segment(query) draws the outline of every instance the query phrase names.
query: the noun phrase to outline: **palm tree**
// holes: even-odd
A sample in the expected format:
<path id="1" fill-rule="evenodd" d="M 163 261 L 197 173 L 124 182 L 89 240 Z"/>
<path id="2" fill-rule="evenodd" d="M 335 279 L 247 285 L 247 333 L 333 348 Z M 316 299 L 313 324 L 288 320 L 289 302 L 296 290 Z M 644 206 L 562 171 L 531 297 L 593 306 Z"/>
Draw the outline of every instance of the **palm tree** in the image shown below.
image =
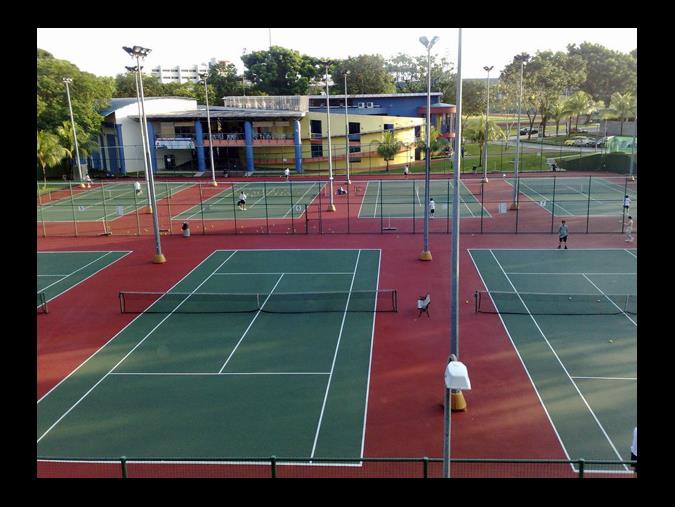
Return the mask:
<path id="1" fill-rule="evenodd" d="M 623 125 L 625 120 L 635 115 L 636 109 L 636 98 L 629 92 L 622 94 L 619 92 L 615 92 L 611 97 L 608 112 L 611 118 L 620 119 L 620 135 L 623 135 Z"/>
<path id="2" fill-rule="evenodd" d="M 556 127 L 556 131 L 555 136 L 557 137 L 559 134 L 559 126 L 561 121 L 570 115 L 567 106 L 566 101 L 561 96 L 557 101 L 553 103 L 549 111 L 549 116 L 555 123 Z"/>
<path id="3" fill-rule="evenodd" d="M 57 127 L 56 132 L 61 144 L 66 151 L 67 156 L 76 164 L 75 157 L 75 148 L 72 127 L 70 121 L 64 121 L 61 126 Z M 81 158 L 89 156 L 98 146 L 93 137 L 87 137 L 83 131 L 76 125 L 78 144 L 78 150 Z"/>
<path id="4" fill-rule="evenodd" d="M 575 126 L 578 130 L 578 125 L 579 117 L 583 114 L 587 114 L 595 109 L 595 102 L 589 94 L 583 91 L 577 91 L 575 94 L 568 98 L 566 102 L 568 113 L 576 116 Z"/>
<path id="5" fill-rule="evenodd" d="M 486 132 L 486 119 L 485 115 L 481 115 L 477 123 L 468 128 L 465 132 L 466 138 L 471 142 L 479 144 L 480 149 L 479 154 L 479 166 L 482 166 L 482 162 L 483 148 L 486 142 L 485 136 Z M 487 141 L 493 141 L 499 139 L 505 139 L 506 137 L 502 129 L 492 120 L 487 120 Z"/>
<path id="6" fill-rule="evenodd" d="M 54 166 L 61 162 L 61 160 L 67 156 L 67 150 L 61 146 L 58 136 L 46 131 L 37 131 L 37 158 L 38 162 L 42 168 L 43 174 L 44 188 L 46 188 L 46 168 Z"/>
<path id="7" fill-rule="evenodd" d="M 430 156 L 441 151 L 446 148 L 449 142 L 446 138 L 440 137 L 440 132 L 432 126 L 430 130 Z M 425 138 L 421 138 L 417 143 L 418 148 L 426 153 L 426 143 L 424 139 Z"/>
<path id="8" fill-rule="evenodd" d="M 382 142 L 378 143 L 377 153 L 383 157 L 386 162 L 386 171 L 389 172 L 389 161 L 394 159 L 395 155 L 400 152 L 404 144 L 402 141 L 396 139 L 394 131 L 390 130 L 384 132 Z"/>

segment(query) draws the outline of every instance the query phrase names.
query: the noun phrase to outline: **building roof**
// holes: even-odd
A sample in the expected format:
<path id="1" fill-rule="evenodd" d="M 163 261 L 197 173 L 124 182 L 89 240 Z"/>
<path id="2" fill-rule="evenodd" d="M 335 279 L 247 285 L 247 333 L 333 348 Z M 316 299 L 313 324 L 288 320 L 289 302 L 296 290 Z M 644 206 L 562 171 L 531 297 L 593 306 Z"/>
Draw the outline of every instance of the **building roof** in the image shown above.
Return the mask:
<path id="1" fill-rule="evenodd" d="M 353 98 L 386 98 L 409 97 L 417 97 L 421 96 L 426 97 L 428 93 L 424 92 L 425 93 L 407 93 L 385 94 L 348 94 L 348 97 Z M 327 95 L 309 95 L 309 99 L 325 99 Z M 340 94 L 335 95 L 331 94 L 330 97 L 333 98 L 337 98 L 341 97 L 344 98 L 344 94 L 340 95 Z M 431 96 L 438 96 L 442 95 L 442 92 L 431 92 Z"/>
<path id="2" fill-rule="evenodd" d="M 137 97 L 130 97 L 128 98 L 124 97 L 122 98 L 111 98 L 109 105 L 104 109 L 99 112 L 104 116 L 107 116 L 117 110 L 137 102 Z M 145 97 L 144 101 L 167 99 L 176 99 L 194 101 L 195 99 L 183 97 L 177 97 L 170 96 L 166 97 Z"/>
<path id="3" fill-rule="evenodd" d="M 244 109 L 240 108 L 228 108 L 221 106 L 209 106 L 209 114 L 211 118 L 243 118 L 247 119 L 258 118 L 285 118 L 289 117 L 296 118 L 304 117 L 305 113 L 299 111 L 277 110 Z M 198 106 L 197 110 L 191 110 L 161 113 L 146 114 L 147 118 L 156 120 L 165 119 L 169 120 L 207 118 L 206 106 Z M 134 119 L 138 119 L 138 115 L 131 115 L 130 118 Z"/>

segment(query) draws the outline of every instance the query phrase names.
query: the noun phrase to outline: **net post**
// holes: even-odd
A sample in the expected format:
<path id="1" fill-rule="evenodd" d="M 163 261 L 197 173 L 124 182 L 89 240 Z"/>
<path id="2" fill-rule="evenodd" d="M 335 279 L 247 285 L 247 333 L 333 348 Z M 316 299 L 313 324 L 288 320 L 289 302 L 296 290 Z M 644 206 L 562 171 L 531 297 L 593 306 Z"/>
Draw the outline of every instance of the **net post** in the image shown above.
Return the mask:
<path id="1" fill-rule="evenodd" d="M 268 201 L 268 198 L 266 182 L 263 182 L 263 193 L 265 204 L 265 212 L 266 226 L 266 230 L 268 235 L 270 234 L 269 225 Z"/>
<path id="2" fill-rule="evenodd" d="M 71 206 L 73 217 L 73 221 L 74 227 L 75 237 L 78 237 L 77 220 L 75 209 L 74 197 L 73 195 L 72 182 L 69 182 L 69 186 L 71 202 Z"/>
<path id="3" fill-rule="evenodd" d="M 552 200 L 551 219 L 551 233 L 555 232 L 554 231 L 555 208 L 556 192 L 556 186 L 557 176 L 553 176 L 553 196 Z"/>
<path id="4" fill-rule="evenodd" d="M 304 204 L 305 222 L 305 234 L 308 234 L 309 232 L 309 225 L 308 208 L 307 204 Z"/>
<path id="5" fill-rule="evenodd" d="M 481 211 L 480 230 L 481 234 L 483 233 L 484 217 L 484 189 L 485 181 L 481 181 Z"/>
<path id="6" fill-rule="evenodd" d="M 271 478 L 276 478 L 276 464 L 277 464 L 275 456 L 271 456 L 270 460 L 271 470 Z"/>
<path id="7" fill-rule="evenodd" d="M 106 223 L 107 211 L 106 203 L 105 190 L 103 184 L 101 184 L 102 194 L 103 215 L 102 219 L 103 229 L 103 233 L 105 236 L 108 232 L 108 228 Z"/>
<path id="8" fill-rule="evenodd" d="M 394 311 L 397 312 L 398 312 L 398 305 L 397 294 L 397 290 L 395 290 L 393 291 L 394 307 Z"/>
<path id="9" fill-rule="evenodd" d="M 291 230 L 294 234 L 295 232 L 295 224 L 294 219 L 295 209 L 295 205 L 293 197 L 293 193 L 292 182 L 289 175 L 288 183 L 289 185 L 289 194 L 291 210 L 290 214 L 291 218 Z"/>
<path id="10" fill-rule="evenodd" d="M 233 183 L 231 187 L 233 207 L 233 215 L 235 234 L 238 234 L 237 223 L 237 211 L 236 213 L 237 206 L 235 198 L 235 183 Z"/>
<path id="11" fill-rule="evenodd" d="M 588 234 L 589 231 L 590 215 L 591 191 L 592 180 L 592 176 L 589 175 L 588 191 L 587 208 L 587 222 L 586 233 Z"/>
<path id="12" fill-rule="evenodd" d="M 133 192 L 134 200 L 134 205 L 137 224 L 137 235 L 140 236 L 141 234 L 140 223 L 139 206 L 138 208 L 137 195 L 135 188 Z"/>
<path id="13" fill-rule="evenodd" d="M 380 193 L 379 191 L 380 199 L 380 216 L 381 228 L 380 232 L 384 234 L 383 217 L 384 213 L 383 206 L 383 193 L 382 180 L 380 179 L 379 183 L 379 187 Z"/>
<path id="14" fill-rule="evenodd" d="M 124 455 L 120 459 L 122 478 L 124 479 L 128 478 L 127 463 L 127 459 Z"/>
<path id="15" fill-rule="evenodd" d="M 579 472 L 578 477 L 579 479 L 583 479 L 584 478 L 585 464 L 585 460 L 582 458 L 578 460 Z"/>
<path id="16" fill-rule="evenodd" d="M 204 236 L 206 233 L 205 223 L 204 218 L 204 205 L 202 189 L 202 184 L 200 181 L 199 185 L 200 205 L 201 216 L 202 228 L 202 232 Z"/>
<path id="17" fill-rule="evenodd" d="M 479 303 L 479 299 L 480 295 L 478 290 L 476 290 L 474 291 L 475 309 L 475 313 L 478 313 Z"/>
<path id="18" fill-rule="evenodd" d="M 424 458 L 423 456 L 423 478 L 426 479 L 428 478 L 428 472 L 429 458 L 425 456 Z"/>
<path id="19" fill-rule="evenodd" d="M 167 215 L 168 225 L 169 235 L 172 235 L 172 218 L 171 207 L 172 193 L 170 185 L 169 187 L 169 182 L 165 182 L 166 188 L 165 188 L 167 208 L 168 216 Z"/>
<path id="20" fill-rule="evenodd" d="M 120 312 L 123 313 L 124 313 L 125 308 L 124 301 L 124 294 L 121 290 L 118 295 L 120 304 Z"/>

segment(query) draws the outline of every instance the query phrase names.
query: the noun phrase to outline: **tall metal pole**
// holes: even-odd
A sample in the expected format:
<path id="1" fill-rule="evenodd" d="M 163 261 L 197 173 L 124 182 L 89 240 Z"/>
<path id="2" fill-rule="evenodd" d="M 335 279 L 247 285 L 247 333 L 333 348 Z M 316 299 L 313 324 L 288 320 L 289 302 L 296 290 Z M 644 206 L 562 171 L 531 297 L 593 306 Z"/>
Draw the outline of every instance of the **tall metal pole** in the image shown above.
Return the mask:
<path id="1" fill-rule="evenodd" d="M 137 96 L 137 103 L 139 120 L 139 124 L 142 140 L 143 163 L 144 167 L 144 172 L 146 183 L 146 188 L 148 204 L 148 213 L 152 213 L 152 206 L 150 192 L 150 183 L 148 173 L 146 146 L 145 131 L 143 125 L 141 110 L 139 82 L 139 75 L 137 67 L 124 67 L 130 72 L 134 72 Z"/>
<path id="2" fill-rule="evenodd" d="M 147 118 L 144 105 L 144 95 L 141 71 L 140 58 L 145 56 L 152 50 L 136 46 L 122 48 L 136 59 L 141 103 L 142 125 L 145 132 L 145 137 L 147 145 L 148 176 L 149 178 L 151 203 L 153 211 L 152 215 L 155 244 L 155 255 L 153 258 L 153 263 L 161 264 L 166 262 L 166 259 L 162 252 L 161 247 L 158 214 L 155 191 L 152 159 L 150 147 L 150 141 L 147 128 Z"/>
<path id="3" fill-rule="evenodd" d="M 212 138 L 210 117 L 208 97 L 207 79 L 207 75 L 205 73 L 202 77 L 204 82 L 205 88 L 205 97 L 207 116 L 208 129 L 209 141 L 210 157 L 211 161 L 212 183 L 214 187 L 218 186 L 217 182 L 215 178 L 215 173 L 213 151 L 213 143 Z"/>
<path id="4" fill-rule="evenodd" d="M 69 90 L 69 85 L 72 81 L 72 78 L 62 78 L 63 81 L 66 87 L 69 110 L 70 114 L 71 124 L 73 132 L 73 138 L 79 177 L 80 186 L 84 188 L 83 174 L 82 171 L 80 159 L 74 119 L 72 108 L 71 100 Z"/>
<path id="5" fill-rule="evenodd" d="M 517 150 L 514 168 L 513 195 L 512 203 L 510 209 L 514 210 L 518 209 L 518 176 L 520 152 L 520 126 L 521 112 L 523 89 L 523 75 L 524 61 L 521 60 L 520 81 L 520 88 L 518 106 L 517 135 Z"/>
<path id="6" fill-rule="evenodd" d="M 431 114 L 431 99 L 430 52 L 434 44 L 438 41 L 438 37 L 435 37 L 430 41 L 424 36 L 418 40 L 427 48 L 427 103 L 425 135 L 425 172 L 424 223 L 423 250 L 420 255 L 420 260 L 431 261 L 432 257 L 429 247 L 429 201 L 430 197 L 429 193 L 430 179 L 430 136 L 431 122 L 430 118 Z"/>
<path id="7" fill-rule="evenodd" d="M 631 154 L 629 170 L 629 176 L 631 180 L 634 180 L 633 170 L 634 162 L 634 157 L 636 141 L 637 125 L 637 114 L 635 115 L 634 124 L 634 130 L 633 141 L 631 147 Z"/>
<path id="8" fill-rule="evenodd" d="M 487 66 L 483 67 L 487 72 L 487 102 L 486 113 L 485 136 L 485 149 L 483 165 L 484 165 L 484 171 L 483 182 L 486 183 L 488 182 L 487 172 L 488 168 L 487 166 L 488 156 L 488 143 L 489 139 L 488 135 L 489 115 L 489 97 L 490 80 L 489 75 L 494 66 Z"/>
<path id="9" fill-rule="evenodd" d="M 459 315 L 458 308 L 459 288 L 458 284 L 459 272 L 459 259 L 460 219 L 459 215 L 461 159 L 461 150 L 456 149 L 454 153 L 454 163 L 455 169 L 453 177 L 454 184 L 452 210 L 453 216 L 451 254 L 451 291 L 450 298 L 451 302 L 450 315 L 451 322 L 450 329 L 450 349 L 451 353 L 449 360 L 459 360 Z M 450 442 L 451 414 L 453 406 L 459 410 L 464 410 L 466 406 L 461 390 L 452 390 L 452 399 L 446 387 L 445 406 L 445 433 L 443 471 L 443 477 L 450 477 Z M 462 131 L 461 127 L 462 99 L 461 57 L 462 28 L 459 29 L 457 78 L 456 95 L 456 108 L 455 129 L 457 142 L 461 147 Z"/>
<path id="10" fill-rule="evenodd" d="M 328 211 L 336 211 L 334 200 L 332 162 L 332 148 L 331 139 L 330 116 L 330 106 L 329 85 L 328 62 L 324 62 L 325 66 L 326 91 L 327 105 L 327 126 L 328 148 L 329 183 L 330 197 Z"/>
<path id="11" fill-rule="evenodd" d="M 344 75 L 345 87 L 344 85 L 345 95 L 345 128 L 346 150 L 346 154 L 345 158 L 346 162 L 346 180 L 347 185 L 351 185 L 350 176 L 350 148 L 348 112 L 347 97 L 347 76 L 351 73 L 348 69 Z"/>

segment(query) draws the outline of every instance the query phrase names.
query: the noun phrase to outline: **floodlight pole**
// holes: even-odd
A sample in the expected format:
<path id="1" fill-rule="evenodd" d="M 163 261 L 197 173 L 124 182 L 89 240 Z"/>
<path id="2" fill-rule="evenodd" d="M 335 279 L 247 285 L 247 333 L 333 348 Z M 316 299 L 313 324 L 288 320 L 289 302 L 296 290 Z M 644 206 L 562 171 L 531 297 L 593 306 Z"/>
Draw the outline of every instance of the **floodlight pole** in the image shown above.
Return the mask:
<path id="1" fill-rule="evenodd" d="M 345 104 L 345 127 L 346 149 L 346 184 L 349 185 L 351 184 L 350 177 L 350 147 L 348 114 L 347 95 L 347 76 L 351 73 L 348 69 L 344 74 L 344 78 Z"/>
<path id="2" fill-rule="evenodd" d="M 142 81 L 140 59 L 148 55 L 152 50 L 138 46 L 131 47 L 122 47 L 131 57 L 136 59 L 139 84 L 140 99 L 142 120 L 142 127 L 145 132 L 145 137 L 147 145 L 148 176 L 152 209 L 152 213 L 155 245 L 155 255 L 153 259 L 153 263 L 159 264 L 167 262 L 162 252 L 161 246 L 157 205 L 156 200 L 152 160 L 150 145 L 150 141 L 147 128 L 147 118 L 144 105 L 144 94 Z"/>
<path id="3" fill-rule="evenodd" d="M 486 114 L 485 137 L 485 148 L 484 159 L 483 166 L 484 164 L 484 169 L 483 184 L 488 182 L 487 172 L 488 148 L 488 138 L 489 106 L 490 80 L 489 75 L 494 66 L 484 66 L 483 69 L 487 71 L 487 101 Z"/>
<path id="4" fill-rule="evenodd" d="M 148 174 L 146 147 L 145 130 L 144 132 L 141 110 L 138 69 L 135 67 L 125 67 L 128 72 L 134 72 L 137 96 L 137 100 L 139 123 L 142 140 L 143 162 L 148 204 L 148 213 L 152 213 L 152 208 L 153 210 L 150 194 L 150 184 Z"/>
<path id="5" fill-rule="evenodd" d="M 209 140 L 210 157 L 212 177 L 212 186 L 217 187 L 218 185 L 215 176 L 214 160 L 213 151 L 213 145 L 211 129 L 210 117 L 208 97 L 207 74 L 203 74 L 202 77 L 204 83 L 205 89 L 205 98 L 207 115 L 207 119 Z"/>
<path id="6" fill-rule="evenodd" d="M 637 126 L 637 112 L 634 119 L 634 128 L 633 141 L 631 147 L 631 154 L 629 170 L 629 175 L 630 179 L 634 181 L 633 169 L 634 163 L 634 157 L 636 140 Z"/>
<path id="7" fill-rule="evenodd" d="M 327 108 L 327 126 L 328 148 L 329 181 L 329 186 L 330 196 L 329 205 L 327 211 L 335 213 L 336 209 L 334 202 L 333 180 L 332 163 L 332 148 L 331 139 L 330 116 L 330 107 L 329 84 L 329 77 L 328 70 L 330 61 L 320 62 L 325 65 L 325 69 Z"/>
<path id="8" fill-rule="evenodd" d="M 66 87 L 69 110 L 70 114 L 71 124 L 73 132 L 73 138 L 79 177 L 80 185 L 83 189 L 85 187 L 79 154 L 78 144 L 76 135 L 76 131 L 70 96 L 69 89 L 69 85 L 72 81 L 72 78 L 64 77 L 62 80 Z"/>
<path id="9" fill-rule="evenodd" d="M 451 240 L 451 291 L 450 298 L 451 302 L 450 315 L 450 354 L 448 362 L 459 359 L 459 313 L 458 309 L 459 289 L 458 281 L 459 275 L 459 250 L 460 228 L 459 205 L 460 197 L 459 193 L 461 168 L 461 150 L 455 150 L 455 170 L 453 176 L 454 183 L 452 208 L 453 218 Z M 443 477 L 450 477 L 450 442 L 451 414 L 453 407 L 457 410 L 465 410 L 466 404 L 461 390 L 452 390 L 452 396 L 450 396 L 450 389 L 446 388 L 444 410 L 445 435 Z M 456 111 L 455 126 L 456 138 L 461 143 L 462 128 L 461 130 L 462 98 L 461 58 L 462 30 L 460 27 L 458 38 L 458 58 L 456 96 Z"/>
<path id="10" fill-rule="evenodd" d="M 518 176 L 520 153 L 520 126 L 521 112 L 523 89 L 523 75 L 524 61 L 521 59 L 520 80 L 520 88 L 518 106 L 517 135 L 517 150 L 514 168 L 513 195 L 512 203 L 509 209 L 514 210 L 518 209 Z"/>
<path id="11" fill-rule="evenodd" d="M 424 226 L 423 249 L 420 255 L 420 260 L 431 261 L 432 257 L 429 247 L 429 201 L 430 197 L 429 193 L 430 179 L 430 157 L 431 101 L 430 95 L 431 91 L 430 60 L 430 50 L 439 39 L 436 35 L 430 42 L 425 35 L 418 39 L 424 45 L 427 50 L 427 103 L 425 135 L 426 142 L 425 151 L 425 169 Z"/>

